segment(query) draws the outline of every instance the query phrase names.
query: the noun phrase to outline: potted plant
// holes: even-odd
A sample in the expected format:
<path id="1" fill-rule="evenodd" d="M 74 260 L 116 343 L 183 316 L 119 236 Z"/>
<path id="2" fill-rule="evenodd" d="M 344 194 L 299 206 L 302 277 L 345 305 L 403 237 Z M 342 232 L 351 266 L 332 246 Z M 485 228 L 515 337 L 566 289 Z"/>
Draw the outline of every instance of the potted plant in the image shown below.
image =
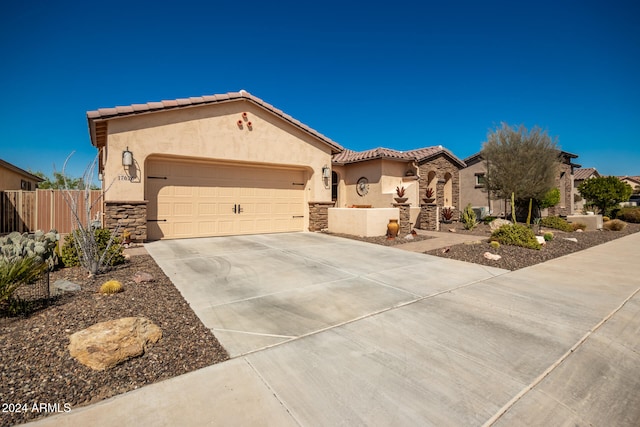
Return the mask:
<path id="1" fill-rule="evenodd" d="M 395 198 L 396 202 L 399 203 L 404 203 L 409 199 L 406 197 L 404 197 L 405 193 L 405 188 L 403 187 L 396 187 L 396 193 L 398 197 Z"/>
<path id="2" fill-rule="evenodd" d="M 433 188 L 429 187 L 426 189 L 425 196 L 427 197 L 423 198 L 423 199 L 425 203 L 433 203 L 435 200 L 434 196 L 434 192 Z"/>
<path id="3" fill-rule="evenodd" d="M 450 207 L 444 207 L 442 210 L 442 222 L 447 224 L 452 222 L 453 214 L 453 209 Z"/>

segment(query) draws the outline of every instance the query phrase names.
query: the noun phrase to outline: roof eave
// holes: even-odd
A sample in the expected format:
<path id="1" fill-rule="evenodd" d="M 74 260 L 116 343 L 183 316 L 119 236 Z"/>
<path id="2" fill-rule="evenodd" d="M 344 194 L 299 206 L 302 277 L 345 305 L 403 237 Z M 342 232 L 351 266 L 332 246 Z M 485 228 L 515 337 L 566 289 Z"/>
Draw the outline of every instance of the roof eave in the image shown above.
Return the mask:
<path id="1" fill-rule="evenodd" d="M 101 145 L 99 131 L 94 124 L 103 122 L 106 124 L 110 120 L 140 115 L 152 114 L 177 109 L 195 108 L 207 105 L 213 105 L 241 101 L 250 102 L 266 110 L 323 143 L 331 148 L 331 153 L 336 154 L 341 152 L 345 149 L 339 144 L 295 119 L 291 116 L 245 91 L 228 93 L 224 95 L 216 95 L 169 101 L 155 102 L 144 104 L 136 104 L 126 107 L 118 107 L 88 111 L 87 116 L 92 144 L 99 148 L 106 143 L 106 137 Z"/>

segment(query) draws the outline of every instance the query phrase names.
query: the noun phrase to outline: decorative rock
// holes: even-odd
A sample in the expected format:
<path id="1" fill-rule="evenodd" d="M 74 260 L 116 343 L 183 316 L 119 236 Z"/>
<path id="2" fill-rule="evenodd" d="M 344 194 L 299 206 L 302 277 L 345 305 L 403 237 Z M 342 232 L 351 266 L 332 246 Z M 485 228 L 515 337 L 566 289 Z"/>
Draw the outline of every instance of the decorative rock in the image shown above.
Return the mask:
<path id="1" fill-rule="evenodd" d="M 570 241 L 578 243 L 577 242 L 579 241 L 575 238 L 566 238 L 566 237 L 562 239 Z"/>
<path id="2" fill-rule="evenodd" d="M 452 233 L 456 233 L 456 229 L 454 228 L 449 229 L 447 230 Z"/>
<path id="3" fill-rule="evenodd" d="M 584 232 L 584 230 L 582 229 L 578 229 L 574 231 L 578 232 Z"/>
<path id="4" fill-rule="evenodd" d="M 63 279 L 57 279 L 53 284 L 53 288 L 55 291 L 64 292 L 76 292 L 81 290 L 81 286 L 77 284 Z"/>
<path id="5" fill-rule="evenodd" d="M 535 236 L 537 241 L 540 245 L 545 245 L 546 243 L 545 238 L 544 240 L 544 236 Z"/>
<path id="6" fill-rule="evenodd" d="M 483 254 L 484 258 L 491 260 L 497 260 L 501 259 L 501 256 L 497 254 L 493 254 L 489 252 L 486 252 Z"/>
<path id="7" fill-rule="evenodd" d="M 133 280 L 135 283 L 150 282 L 154 280 L 154 278 L 151 274 L 144 272 L 136 272 L 134 276 L 133 275 Z"/>
<path id="8" fill-rule="evenodd" d="M 414 238 L 413 234 L 407 234 L 409 235 L 405 236 L 405 239 L 408 240 L 414 240 Z"/>
<path id="9" fill-rule="evenodd" d="M 499 218 L 494 220 L 489 224 L 491 231 L 494 231 L 500 228 L 501 226 L 506 225 L 510 225 L 513 223 L 512 222 L 507 220 L 501 219 L 500 220 Z"/>
<path id="10" fill-rule="evenodd" d="M 160 328 L 149 320 L 142 317 L 128 317 L 96 324 L 86 329 L 75 333 L 70 336 L 69 353 L 81 363 L 95 370 L 105 370 L 134 357 L 142 355 L 149 344 L 155 343 L 163 336 Z"/>

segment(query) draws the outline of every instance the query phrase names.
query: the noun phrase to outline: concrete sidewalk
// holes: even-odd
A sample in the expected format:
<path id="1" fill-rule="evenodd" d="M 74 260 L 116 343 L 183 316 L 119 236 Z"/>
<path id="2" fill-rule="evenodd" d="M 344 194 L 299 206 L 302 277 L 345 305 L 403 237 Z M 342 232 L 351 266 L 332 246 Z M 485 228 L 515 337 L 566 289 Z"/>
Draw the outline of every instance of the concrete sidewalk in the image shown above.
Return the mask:
<path id="1" fill-rule="evenodd" d="M 640 420 L 640 279 L 632 269 L 640 254 L 640 234 L 635 234 L 580 252 L 514 272 L 496 275 L 449 290 L 423 296 L 364 317 L 301 336 L 278 345 L 78 409 L 34 423 L 43 426 L 216 425 L 434 425 L 562 426 L 567 425 L 639 426 Z M 464 262 L 449 275 L 464 274 Z M 400 276 L 397 286 L 404 285 Z"/>

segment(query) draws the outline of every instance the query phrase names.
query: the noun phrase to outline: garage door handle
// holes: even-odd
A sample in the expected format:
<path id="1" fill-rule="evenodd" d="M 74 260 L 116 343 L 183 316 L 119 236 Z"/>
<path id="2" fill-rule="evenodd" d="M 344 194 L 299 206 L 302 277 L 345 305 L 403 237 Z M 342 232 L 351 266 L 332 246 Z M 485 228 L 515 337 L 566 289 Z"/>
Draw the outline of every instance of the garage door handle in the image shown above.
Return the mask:
<path id="1" fill-rule="evenodd" d="M 294 215 L 293 218 L 304 218 L 304 215 Z"/>
<path id="2" fill-rule="evenodd" d="M 238 204 L 234 204 L 234 207 L 232 209 L 233 212 L 237 214 L 241 213 L 243 212 L 243 208 Z"/>
<path id="3" fill-rule="evenodd" d="M 168 220 L 164 219 L 149 219 L 146 221 L 151 222 L 165 222 Z"/>

